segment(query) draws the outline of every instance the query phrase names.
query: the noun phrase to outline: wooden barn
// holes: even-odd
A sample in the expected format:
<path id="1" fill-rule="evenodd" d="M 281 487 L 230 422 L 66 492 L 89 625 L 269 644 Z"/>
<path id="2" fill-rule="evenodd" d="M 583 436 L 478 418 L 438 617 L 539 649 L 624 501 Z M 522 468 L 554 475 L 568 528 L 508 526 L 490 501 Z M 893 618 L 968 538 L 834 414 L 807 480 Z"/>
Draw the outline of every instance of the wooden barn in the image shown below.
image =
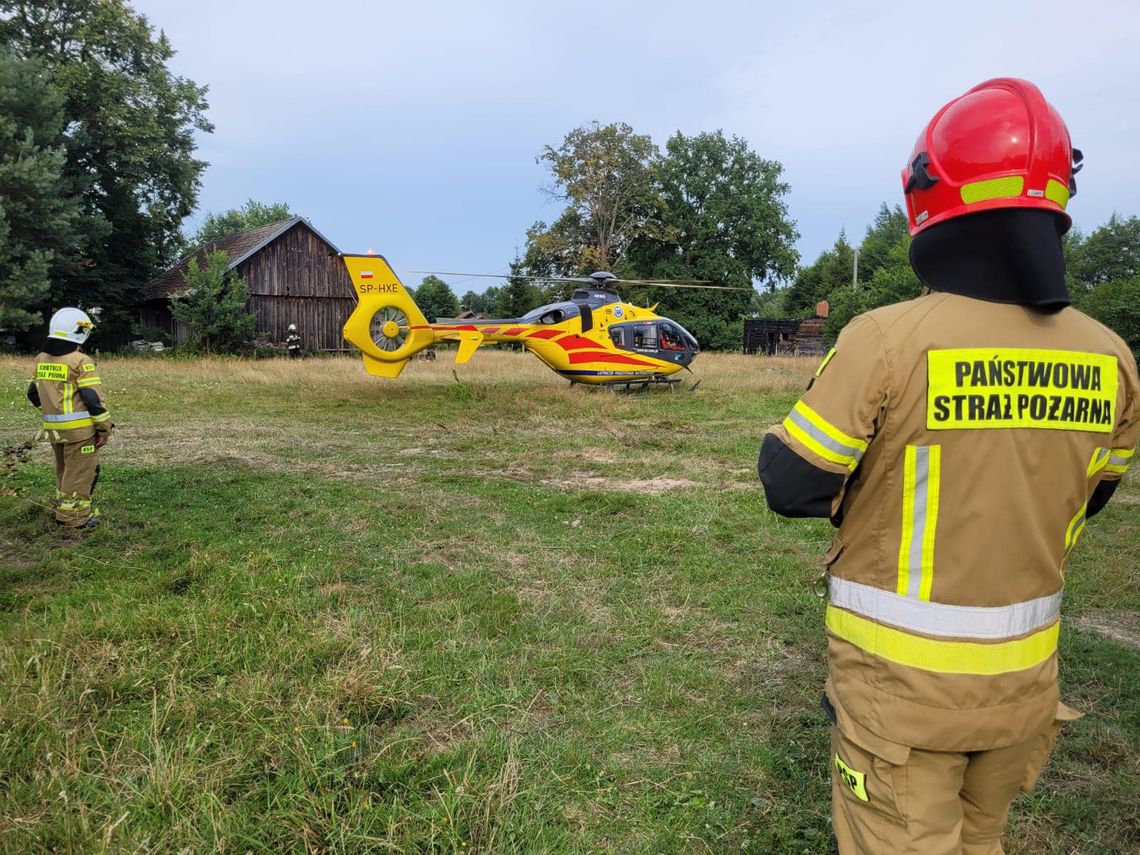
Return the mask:
<path id="1" fill-rule="evenodd" d="M 745 319 L 744 334 L 744 353 L 757 354 L 787 356 L 812 356 L 824 354 L 823 327 L 830 310 L 827 301 L 822 301 L 817 305 L 815 317 L 810 319 L 777 319 L 755 318 Z"/>
<path id="2" fill-rule="evenodd" d="M 219 250 L 228 253 L 230 270 L 235 270 L 248 286 L 250 293 L 249 308 L 256 317 L 258 333 L 277 343 L 286 340 L 288 324 L 295 324 L 307 350 L 344 350 L 349 348 L 342 336 L 342 326 L 356 304 L 353 287 L 337 248 L 300 216 L 226 236 L 212 242 L 183 258 L 148 284 L 144 291 L 141 319 L 144 324 L 168 331 L 178 344 L 187 340 L 188 330 L 172 318 L 169 298 L 188 290 L 184 278 L 191 258 L 197 257 L 202 265 L 204 252 Z"/>

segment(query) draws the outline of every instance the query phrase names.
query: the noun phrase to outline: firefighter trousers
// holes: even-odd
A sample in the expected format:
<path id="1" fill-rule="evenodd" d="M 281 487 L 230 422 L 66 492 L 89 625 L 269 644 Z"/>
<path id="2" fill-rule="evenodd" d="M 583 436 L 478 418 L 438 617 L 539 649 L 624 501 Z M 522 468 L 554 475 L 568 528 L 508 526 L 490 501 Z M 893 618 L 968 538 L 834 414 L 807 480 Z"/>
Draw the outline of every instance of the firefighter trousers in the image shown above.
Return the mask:
<path id="1" fill-rule="evenodd" d="M 56 467 L 56 498 L 54 506 L 55 520 L 60 524 L 73 527 L 82 525 L 94 516 L 98 516 L 98 510 L 92 505 L 92 495 L 99 477 L 99 453 L 93 437 L 82 441 L 62 443 L 53 443 Z"/>
<path id="2" fill-rule="evenodd" d="M 1032 789 L 1053 748 L 1061 722 L 1057 721 L 1049 730 L 1027 742 L 997 749 L 964 753 L 930 751 L 894 745 L 885 751 L 854 734 L 844 735 L 836 725 L 831 730 L 832 820 L 841 855 L 1003 855 L 1001 837 L 1012 801 L 1018 793 Z"/>

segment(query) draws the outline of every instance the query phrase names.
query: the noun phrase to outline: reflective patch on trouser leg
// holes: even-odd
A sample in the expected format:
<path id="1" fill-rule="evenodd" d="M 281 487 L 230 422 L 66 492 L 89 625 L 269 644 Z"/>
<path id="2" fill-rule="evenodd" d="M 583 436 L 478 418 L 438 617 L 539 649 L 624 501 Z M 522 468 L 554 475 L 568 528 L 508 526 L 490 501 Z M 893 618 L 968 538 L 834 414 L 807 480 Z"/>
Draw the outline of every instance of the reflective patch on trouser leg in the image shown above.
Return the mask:
<path id="1" fill-rule="evenodd" d="M 99 463 L 99 452 L 91 444 L 90 439 L 79 442 L 63 444 L 62 449 L 62 471 L 60 475 L 60 488 L 64 499 L 57 508 L 56 517 L 57 521 L 65 525 L 78 526 L 86 522 L 92 515 L 91 495 Z M 89 446 L 92 450 L 86 451 Z"/>
<path id="2" fill-rule="evenodd" d="M 847 787 L 855 797 L 865 802 L 869 801 L 865 785 L 866 773 L 851 769 L 840 757 L 836 752 L 833 760 L 841 783 Z"/>

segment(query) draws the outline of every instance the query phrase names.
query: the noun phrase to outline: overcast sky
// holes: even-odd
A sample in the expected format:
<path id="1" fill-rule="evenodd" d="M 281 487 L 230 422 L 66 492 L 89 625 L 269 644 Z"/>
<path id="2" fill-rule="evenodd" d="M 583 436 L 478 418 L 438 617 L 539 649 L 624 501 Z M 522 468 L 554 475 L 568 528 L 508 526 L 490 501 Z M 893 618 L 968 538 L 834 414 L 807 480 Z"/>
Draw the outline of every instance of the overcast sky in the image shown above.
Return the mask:
<path id="1" fill-rule="evenodd" d="M 932 3 L 691 0 L 687 2 L 470 2 L 179 0 L 133 0 L 134 7 L 167 33 L 177 51 L 173 70 L 209 87 L 209 115 L 217 131 L 201 138 L 199 156 L 209 162 L 192 226 L 209 210 L 224 210 L 248 200 L 287 202 L 344 252 L 374 250 L 385 255 L 408 283 L 419 284 L 414 269 L 503 272 L 531 222 L 556 216 L 559 208 L 540 192 L 549 179 L 535 156 L 583 123 L 625 121 L 663 146 L 669 134 L 719 130 L 744 137 L 755 152 L 783 163 L 803 261 L 812 261 L 843 229 L 860 237 L 882 201 L 901 201 L 899 171 L 922 125 L 943 103 L 990 76 L 1021 76 L 1036 82 L 1064 117 L 1087 162 L 1069 210 L 1087 232 L 1113 213 L 1140 214 L 1140 2 L 1121 0 Z M 458 292 L 483 289 L 488 281 L 449 279 Z"/>

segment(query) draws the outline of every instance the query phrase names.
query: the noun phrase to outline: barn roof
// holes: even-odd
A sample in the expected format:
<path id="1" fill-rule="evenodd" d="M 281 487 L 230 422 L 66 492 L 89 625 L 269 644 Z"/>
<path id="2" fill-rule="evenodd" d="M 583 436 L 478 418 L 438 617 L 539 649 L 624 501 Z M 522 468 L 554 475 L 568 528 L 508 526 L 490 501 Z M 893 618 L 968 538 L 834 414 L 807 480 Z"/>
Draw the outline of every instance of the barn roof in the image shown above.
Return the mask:
<path id="1" fill-rule="evenodd" d="M 149 282 L 143 289 L 143 300 L 166 299 L 186 289 L 185 275 L 188 270 L 190 261 L 195 258 L 203 265 L 206 252 L 225 251 L 229 258 L 228 269 L 233 269 L 298 224 L 303 223 L 336 252 L 340 251 L 301 216 L 291 218 L 268 224 L 246 231 L 224 236 L 208 243 L 188 254 Z"/>

